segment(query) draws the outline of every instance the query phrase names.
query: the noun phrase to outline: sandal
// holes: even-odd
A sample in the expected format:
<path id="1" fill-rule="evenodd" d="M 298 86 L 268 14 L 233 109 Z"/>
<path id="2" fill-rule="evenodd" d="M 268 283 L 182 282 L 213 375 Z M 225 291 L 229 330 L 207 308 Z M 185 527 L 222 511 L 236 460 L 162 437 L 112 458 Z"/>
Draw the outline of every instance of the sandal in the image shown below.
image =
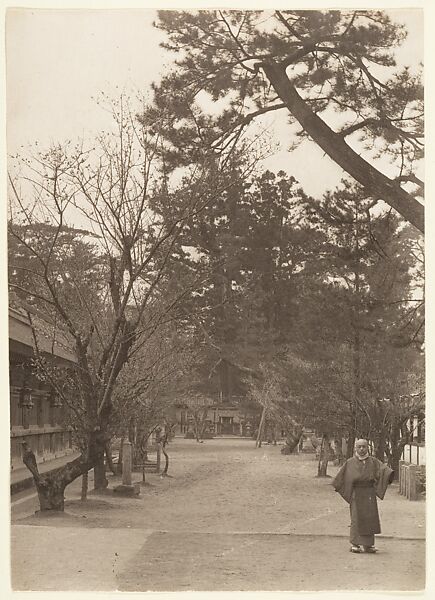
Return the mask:
<path id="1" fill-rule="evenodd" d="M 369 546 L 364 546 L 363 549 L 364 553 L 376 553 L 378 551 L 376 547 L 372 546 L 368 547 Z"/>
<path id="2" fill-rule="evenodd" d="M 361 553 L 361 548 L 359 546 L 353 545 L 352 545 L 350 549 L 350 552 L 355 553 Z"/>

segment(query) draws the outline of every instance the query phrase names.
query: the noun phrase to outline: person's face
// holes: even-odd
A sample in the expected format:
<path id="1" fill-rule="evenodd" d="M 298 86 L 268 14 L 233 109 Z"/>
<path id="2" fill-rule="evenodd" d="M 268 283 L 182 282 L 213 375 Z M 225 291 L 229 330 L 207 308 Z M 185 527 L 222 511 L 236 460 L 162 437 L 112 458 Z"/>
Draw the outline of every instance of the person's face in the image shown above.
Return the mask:
<path id="1" fill-rule="evenodd" d="M 363 456 L 367 453 L 368 449 L 368 446 L 367 442 L 358 442 L 356 445 L 356 451 L 359 456 Z"/>

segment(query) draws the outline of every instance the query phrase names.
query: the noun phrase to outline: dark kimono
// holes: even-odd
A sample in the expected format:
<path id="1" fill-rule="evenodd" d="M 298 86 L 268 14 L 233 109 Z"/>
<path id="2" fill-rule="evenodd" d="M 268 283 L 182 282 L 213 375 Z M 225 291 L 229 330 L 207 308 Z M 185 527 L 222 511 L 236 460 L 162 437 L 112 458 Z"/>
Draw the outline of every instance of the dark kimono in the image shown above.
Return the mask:
<path id="1" fill-rule="evenodd" d="M 354 457 L 347 460 L 335 477 L 332 484 L 335 489 L 350 505 L 351 520 L 350 535 L 350 541 L 352 545 L 374 546 L 374 535 L 381 532 L 377 503 L 377 497 L 383 499 L 388 485 L 391 481 L 393 471 L 386 465 L 374 457 L 369 456 L 364 461 Z"/>

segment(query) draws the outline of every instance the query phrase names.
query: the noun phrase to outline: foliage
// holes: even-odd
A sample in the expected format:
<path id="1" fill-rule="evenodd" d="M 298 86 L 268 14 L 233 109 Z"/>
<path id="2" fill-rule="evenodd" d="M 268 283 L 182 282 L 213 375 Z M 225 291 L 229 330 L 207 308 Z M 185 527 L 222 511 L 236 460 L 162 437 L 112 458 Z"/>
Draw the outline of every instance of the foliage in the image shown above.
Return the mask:
<path id="1" fill-rule="evenodd" d="M 416 195 L 422 196 L 423 184 L 417 176 L 417 166 L 423 151 L 423 92 L 420 72 L 407 67 L 397 68 L 394 51 L 406 38 L 406 30 L 382 10 L 280 10 L 270 11 L 208 10 L 204 11 L 160 11 L 156 26 L 168 35 L 162 46 L 177 54 L 176 64 L 155 89 L 154 106 L 145 117 L 149 123 L 162 114 L 172 126 L 167 128 L 168 155 L 172 164 L 181 163 L 200 153 L 227 153 L 242 140 L 245 129 L 271 112 L 283 111 L 291 121 L 301 124 L 300 140 L 309 136 L 342 168 L 365 187 L 367 192 L 384 200 L 418 228 L 423 230 L 423 209 Z M 391 159 L 393 179 L 385 177 L 378 162 L 381 157 Z M 202 108 L 212 104 L 213 111 Z"/>
<path id="2" fill-rule="evenodd" d="M 300 355 L 311 359 L 308 369 L 309 381 L 295 377 L 295 382 L 299 382 L 300 406 L 315 427 L 328 435 L 352 432 L 357 436 L 369 437 L 384 448 L 391 439 L 390 424 L 378 410 L 381 398 L 389 398 L 401 423 L 405 423 L 413 409 L 403 400 L 417 393 L 420 397 L 424 368 L 422 352 L 422 278 L 417 268 L 422 257 L 414 251 L 420 242 L 409 228 L 403 228 L 391 213 L 375 213 L 373 203 L 360 189 L 348 185 L 332 194 L 327 194 L 321 203 L 310 200 L 308 208 L 314 226 L 322 229 L 326 235 L 323 286 L 311 279 L 303 305 L 300 336 L 305 340 L 299 347 Z"/>
<path id="3" fill-rule="evenodd" d="M 205 283 L 200 293 L 189 298 L 185 305 L 186 323 L 197 341 L 195 374 L 188 378 L 193 391 L 227 400 L 247 395 L 246 377 L 255 373 L 258 363 L 273 355 L 291 338 L 298 315 L 298 290 L 302 280 L 321 269 L 321 260 L 318 255 L 324 236 L 307 225 L 301 206 L 306 197 L 293 178 L 281 172 L 276 175 L 268 171 L 247 176 L 238 168 L 233 176 L 237 183 L 226 190 L 208 210 L 192 218 L 180 240 L 180 246 L 177 250 L 181 267 L 204 273 Z"/>

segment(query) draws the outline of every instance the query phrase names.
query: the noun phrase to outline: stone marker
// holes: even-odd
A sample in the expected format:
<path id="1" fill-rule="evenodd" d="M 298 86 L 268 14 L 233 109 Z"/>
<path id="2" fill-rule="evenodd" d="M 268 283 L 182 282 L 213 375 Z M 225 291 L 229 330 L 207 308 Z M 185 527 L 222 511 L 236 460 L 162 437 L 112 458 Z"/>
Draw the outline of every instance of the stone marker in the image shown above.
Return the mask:
<path id="1" fill-rule="evenodd" d="M 122 461 L 123 465 L 122 480 L 123 485 L 132 485 L 132 445 L 130 441 L 125 441 L 123 445 L 123 454 Z"/>
<path id="2" fill-rule="evenodd" d="M 408 500 L 418 500 L 417 483 L 417 476 L 418 466 L 412 464 L 408 466 L 409 474 L 408 472 L 409 480 L 409 487 Z"/>
<path id="3" fill-rule="evenodd" d="M 140 483 L 132 483 L 132 444 L 128 441 L 123 442 L 122 455 L 122 466 L 123 470 L 122 475 L 122 484 L 115 487 L 113 491 L 116 493 L 127 496 L 138 495 L 140 494 Z"/>

